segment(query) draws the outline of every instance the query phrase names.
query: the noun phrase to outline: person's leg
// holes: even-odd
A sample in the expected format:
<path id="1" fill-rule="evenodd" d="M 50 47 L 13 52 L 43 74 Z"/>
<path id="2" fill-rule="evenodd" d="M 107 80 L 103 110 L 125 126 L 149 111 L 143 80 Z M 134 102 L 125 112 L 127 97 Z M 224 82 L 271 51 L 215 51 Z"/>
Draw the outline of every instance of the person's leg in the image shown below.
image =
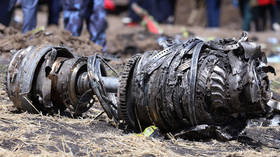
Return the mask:
<path id="1" fill-rule="evenodd" d="M 152 17 L 153 15 L 154 20 L 158 22 L 166 22 L 168 18 L 174 14 L 174 7 L 175 3 L 174 0 L 145 0 L 140 3 L 139 1 L 139 6 L 146 10 Z"/>
<path id="2" fill-rule="evenodd" d="M 85 1 L 87 0 L 63 0 L 63 4 L 64 20 L 64 29 L 65 29 L 72 33 L 73 36 L 80 36 L 83 24 L 84 14 L 83 10 L 86 8 Z"/>
<path id="3" fill-rule="evenodd" d="M 206 0 L 207 15 L 207 26 L 209 27 L 213 27 L 213 23 L 212 18 L 213 14 L 212 16 L 213 12 L 213 0 Z"/>
<path id="4" fill-rule="evenodd" d="M 21 2 L 23 13 L 23 20 L 22 33 L 25 33 L 36 28 L 37 22 L 37 8 L 38 0 L 22 0 Z"/>
<path id="5" fill-rule="evenodd" d="M 3 0 L 1 1 L 0 2 L 0 8 L 1 12 L 0 17 L 0 23 L 6 26 L 8 26 L 10 22 L 13 10 L 13 7 L 16 1 L 14 0 Z"/>
<path id="6" fill-rule="evenodd" d="M 278 10 L 276 5 L 272 4 L 268 5 L 268 8 L 270 16 L 271 22 L 272 24 L 278 22 Z"/>
<path id="7" fill-rule="evenodd" d="M 214 28 L 219 26 L 220 10 L 220 0 L 206 0 L 207 10 L 208 28 L 209 27 L 214 27 Z"/>
<path id="8" fill-rule="evenodd" d="M 254 22 L 256 32 L 257 31 L 261 31 L 260 28 L 260 24 L 259 19 L 260 21 L 259 12 L 259 6 L 255 6 L 251 8 L 252 18 L 253 23 Z"/>
<path id="9" fill-rule="evenodd" d="M 243 16 L 244 14 L 243 19 L 242 30 L 246 31 L 250 31 L 250 26 L 252 15 L 251 17 L 251 12 L 249 2 L 249 0 L 245 0 L 243 1 L 244 5 L 243 10 L 244 8 L 243 13 L 244 13 Z"/>
<path id="10" fill-rule="evenodd" d="M 129 0 L 129 16 L 132 20 L 132 22 L 140 22 L 141 20 L 141 18 L 133 11 L 131 6 L 133 3 L 137 3 L 139 6 L 138 1 L 140 0 Z"/>
<path id="11" fill-rule="evenodd" d="M 278 0 L 276 1 L 276 5 L 278 12 L 278 23 L 280 23 L 280 0 Z"/>
<path id="12" fill-rule="evenodd" d="M 215 17 L 213 17 L 215 20 L 214 19 L 215 23 L 215 27 L 219 27 L 220 25 L 220 16 L 221 4 L 221 0 L 216 0 L 215 5 Z"/>
<path id="13" fill-rule="evenodd" d="M 268 7 L 270 16 L 271 24 L 271 29 L 275 31 L 280 31 L 280 26 L 278 20 L 279 22 L 278 9 L 276 5 L 277 4 L 270 4 Z"/>
<path id="14" fill-rule="evenodd" d="M 260 20 L 259 18 L 260 22 L 260 26 L 259 24 L 260 28 L 260 31 L 264 31 L 266 27 L 266 6 L 259 6 L 259 16 Z"/>
<path id="15" fill-rule="evenodd" d="M 48 0 L 48 25 L 55 24 L 53 25 L 58 25 L 58 23 L 61 7 L 61 0 Z"/>
<path id="16" fill-rule="evenodd" d="M 244 0 L 240 0 L 238 1 L 240 13 L 242 18 L 244 18 Z"/>
<path id="17" fill-rule="evenodd" d="M 105 52 L 107 51 L 106 40 L 106 31 L 107 25 L 106 16 L 106 12 L 104 6 L 104 0 L 92 0 L 93 2 L 91 13 L 87 21 L 89 33 L 90 33 L 90 40 L 99 45 L 103 46 L 103 52 Z"/>

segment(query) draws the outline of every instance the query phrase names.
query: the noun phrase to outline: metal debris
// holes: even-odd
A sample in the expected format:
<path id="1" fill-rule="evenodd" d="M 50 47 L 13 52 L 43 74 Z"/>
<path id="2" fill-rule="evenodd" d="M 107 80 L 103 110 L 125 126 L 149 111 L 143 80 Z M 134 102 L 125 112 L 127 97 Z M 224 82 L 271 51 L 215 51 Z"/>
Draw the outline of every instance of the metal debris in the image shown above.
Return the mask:
<path id="1" fill-rule="evenodd" d="M 89 58 L 76 56 L 67 49 L 60 47 L 44 46 L 32 47 L 18 51 L 13 57 L 8 67 L 7 80 L 7 88 L 9 97 L 17 108 L 21 110 L 36 113 L 39 111 L 50 114 L 61 112 L 63 112 L 67 109 L 74 115 L 79 115 L 89 109 L 93 105 L 94 101 L 93 95 L 95 94 L 101 103 L 104 104 L 104 109 L 110 117 L 112 117 L 111 108 L 106 107 L 106 102 L 116 106 L 117 101 L 114 94 L 110 94 L 111 90 L 115 93 L 117 88 L 111 86 L 118 86 L 118 80 L 115 78 L 106 77 L 106 73 L 102 58 L 100 58 L 97 54 Z M 116 115 L 113 116 L 117 118 Z"/>
<path id="2" fill-rule="evenodd" d="M 223 39 L 206 42 L 196 37 L 183 42 L 177 40 L 162 42 L 163 50 L 159 51 L 149 51 L 141 55 L 135 55 L 128 61 L 119 78 L 107 76 L 106 68 L 114 71 L 99 55 L 94 55 L 88 58 L 75 56 L 65 48 L 47 46 L 31 47 L 17 52 L 10 63 L 7 78 L 7 87 L 10 98 L 17 108 L 34 113 L 34 105 L 40 112 L 53 113 L 67 109 L 78 115 L 88 110 L 94 103 L 93 94 L 97 97 L 107 115 L 121 125 L 128 129 L 140 131 L 149 126 L 155 125 L 163 132 L 169 132 L 174 133 L 176 137 L 180 135 L 183 137 L 194 132 L 203 132 L 203 137 L 215 134 L 222 140 L 229 139 L 238 135 L 246 125 L 248 119 L 263 117 L 274 109 L 268 105 L 269 100 L 276 99 L 270 88 L 270 84 L 267 74 L 269 72 L 275 73 L 273 67 L 267 65 L 266 57 L 258 44 L 248 41 L 247 33 L 244 32 L 239 40 L 233 39 Z M 115 96 L 118 92 L 118 100 Z"/>
<path id="3" fill-rule="evenodd" d="M 147 52 L 141 56 L 136 56 L 131 59 L 126 66 L 120 80 L 121 84 L 119 92 L 119 111 L 120 119 L 123 119 L 128 128 L 138 129 L 146 127 L 153 124 L 157 126 L 163 131 L 177 132 L 179 130 L 192 130 L 195 126 L 206 125 L 219 127 L 219 130 L 224 131 L 225 138 L 229 139 L 237 134 L 246 126 L 246 122 L 249 118 L 260 117 L 271 111 L 267 103 L 272 97 L 272 92 L 269 87 L 269 80 L 266 72 L 274 72 L 273 68 L 266 65 L 266 59 L 265 55 L 257 44 L 248 41 L 247 33 L 244 33 L 240 40 L 230 39 L 224 39 L 206 42 L 196 38 L 191 39 L 181 43 L 175 42 L 160 52 L 156 51 Z"/>

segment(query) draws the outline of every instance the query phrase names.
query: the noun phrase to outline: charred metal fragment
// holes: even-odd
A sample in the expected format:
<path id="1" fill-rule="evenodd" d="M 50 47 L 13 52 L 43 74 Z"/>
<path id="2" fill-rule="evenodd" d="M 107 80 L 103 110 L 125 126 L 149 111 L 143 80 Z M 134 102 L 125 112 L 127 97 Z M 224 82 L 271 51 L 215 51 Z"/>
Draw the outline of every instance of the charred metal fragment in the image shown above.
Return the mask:
<path id="1" fill-rule="evenodd" d="M 162 41 L 163 50 L 148 51 L 141 55 L 136 55 L 130 58 L 119 77 L 113 68 L 98 55 L 87 57 L 78 57 L 65 48 L 48 46 L 30 47 L 16 53 L 10 63 L 7 75 L 7 87 L 10 98 L 18 109 L 31 112 L 55 113 L 68 110 L 77 115 L 87 111 L 94 103 L 93 95 L 95 95 L 109 118 L 113 118 L 118 123 L 123 125 L 128 130 L 140 131 L 151 125 L 156 125 L 161 131 L 174 133 L 175 137 L 196 138 L 215 137 L 221 140 L 226 140 L 237 136 L 245 127 L 248 119 L 261 117 L 265 116 L 273 110 L 279 110 L 279 105 L 268 100 L 280 101 L 280 95 L 270 90 L 270 84 L 267 74 L 268 72 L 275 73 L 274 68 L 267 65 L 266 57 L 257 44 L 248 41 L 247 33 L 243 33 L 241 39 L 223 39 L 212 41 L 204 41 L 195 37 L 184 42 L 178 41 Z M 108 75 L 108 69 L 115 73 L 114 77 Z"/>
<path id="2" fill-rule="evenodd" d="M 201 126 L 206 130 L 216 128 L 215 135 L 228 135 L 223 138 L 229 139 L 237 135 L 246 125 L 247 119 L 263 116 L 271 110 L 267 103 L 273 97 L 272 92 L 269 87 L 270 84 L 266 72 L 275 72 L 272 66 L 267 66 L 265 54 L 261 51 L 260 46 L 255 43 L 249 42 L 245 32 L 239 40 L 231 39 L 224 39 L 206 42 L 197 38 L 190 39 L 182 43 L 164 44 L 166 48 L 161 51 L 150 51 L 145 53 L 141 56 L 137 55 L 131 58 L 127 64 L 120 79 L 119 98 L 119 107 L 118 105 L 119 116 L 129 128 L 136 130 L 140 130 L 150 125 L 157 125 L 162 131 L 171 132 L 182 132 L 189 133 Z"/>
<path id="3" fill-rule="evenodd" d="M 93 95 L 96 95 L 101 103 L 113 103 L 116 107 L 116 101 L 115 96 L 111 94 L 112 88 L 116 91 L 117 87 L 111 87 L 114 86 L 118 86 L 118 80 L 115 78 L 106 77 L 106 73 L 102 59 L 98 55 L 94 55 L 95 60 L 89 63 L 88 62 L 92 60 L 85 57 L 80 57 L 76 56 L 67 49 L 62 47 L 55 47 L 43 45 L 36 47 L 29 47 L 26 49 L 18 51 L 13 57 L 8 68 L 7 79 L 7 85 L 8 95 L 18 109 L 33 113 L 40 112 L 52 114 L 59 112 L 63 112 L 67 109 L 74 115 L 79 115 L 89 109 L 93 105 L 94 101 Z M 95 90 L 95 84 L 101 82 L 102 85 L 103 93 L 107 97 L 106 101 L 100 98 L 98 90 Z M 110 110 L 104 107 L 105 111 L 111 114 Z"/>

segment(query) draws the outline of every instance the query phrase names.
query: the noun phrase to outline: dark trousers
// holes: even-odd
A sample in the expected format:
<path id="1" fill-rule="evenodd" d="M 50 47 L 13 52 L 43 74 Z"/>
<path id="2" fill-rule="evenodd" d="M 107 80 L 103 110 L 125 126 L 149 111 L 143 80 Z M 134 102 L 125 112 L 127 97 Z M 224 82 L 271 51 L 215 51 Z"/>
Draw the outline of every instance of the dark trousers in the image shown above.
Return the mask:
<path id="1" fill-rule="evenodd" d="M 25 33 L 36 28 L 37 22 L 37 13 L 38 1 L 40 0 L 21 0 L 21 5 L 23 13 L 23 20 L 22 33 Z M 16 0 L 9 0 L 10 2 L 10 8 L 13 8 L 16 2 Z"/>
<path id="2" fill-rule="evenodd" d="M 12 14 L 12 10 L 14 10 L 10 8 L 10 1 L 8 0 L 1 0 L 0 3 L 0 11 L 1 9 L 0 18 L 0 23 L 6 26 L 8 26 L 10 22 Z"/>
<path id="3" fill-rule="evenodd" d="M 278 23 L 280 23 L 280 18 L 279 20 L 280 14 L 280 0 L 278 0 L 276 1 L 276 5 L 278 12 Z"/>
<path id="4" fill-rule="evenodd" d="M 206 0 L 207 10 L 207 17 L 208 27 L 212 28 L 219 27 L 220 23 L 220 14 L 221 0 Z"/>
<path id="5" fill-rule="evenodd" d="M 170 16 L 174 15 L 174 11 L 175 1 L 173 0 L 130 0 L 130 7 L 132 3 L 136 3 L 141 7 L 147 11 L 157 22 L 166 22 L 166 21 Z M 142 19 L 137 15 L 137 13 L 136 15 L 132 9 L 130 9 L 129 14 L 133 21 L 138 22 Z"/>
<path id="6" fill-rule="evenodd" d="M 106 17 L 106 12 L 104 6 L 104 0 L 63 0 L 64 22 L 64 28 L 72 33 L 73 36 L 80 36 L 83 26 L 83 20 L 86 20 L 87 26 L 87 28 L 90 34 L 90 40 L 99 45 L 103 46 L 103 52 L 106 52 L 107 49 L 106 44 L 106 30 L 107 26 Z"/>
<path id="7" fill-rule="evenodd" d="M 252 17 L 251 13 L 251 9 L 249 4 L 249 0 L 239 0 L 239 5 L 241 14 L 243 21 L 242 26 L 242 30 L 246 31 L 250 31 L 250 25 Z"/>
<path id="8" fill-rule="evenodd" d="M 61 0 L 48 0 L 48 25 L 55 24 L 53 25 L 58 25 L 59 18 L 60 12 L 62 7 Z"/>
<path id="9" fill-rule="evenodd" d="M 260 23 L 260 18 L 259 17 L 260 15 L 259 6 L 254 6 L 256 7 L 252 7 L 251 10 L 252 16 L 252 20 L 255 26 L 255 30 L 258 31 L 262 31 Z"/>
<path id="10" fill-rule="evenodd" d="M 271 22 L 271 27 L 270 27 L 272 30 L 272 24 L 278 22 L 278 13 L 276 5 L 269 4 L 271 5 L 260 6 L 259 9 L 259 15 L 261 24 L 260 25 L 260 30 L 264 31 L 266 29 L 267 23 L 267 13 L 269 14 Z"/>
<path id="11" fill-rule="evenodd" d="M 278 0 L 276 3 L 277 8 L 278 12 L 278 23 L 280 23 L 280 18 L 279 20 L 280 14 L 280 0 Z"/>

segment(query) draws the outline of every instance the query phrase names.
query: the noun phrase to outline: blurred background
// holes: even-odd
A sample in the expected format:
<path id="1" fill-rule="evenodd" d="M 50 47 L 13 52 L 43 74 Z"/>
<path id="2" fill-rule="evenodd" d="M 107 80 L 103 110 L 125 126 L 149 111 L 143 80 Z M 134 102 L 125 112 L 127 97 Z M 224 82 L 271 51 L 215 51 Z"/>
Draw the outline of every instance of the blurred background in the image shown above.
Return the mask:
<path id="1" fill-rule="evenodd" d="M 63 36 L 62 32 L 68 32 L 73 36 L 81 38 L 81 42 L 91 41 L 95 45 L 96 51 L 101 52 L 104 56 L 115 57 L 120 57 L 127 54 L 130 55 L 148 50 L 157 48 L 157 41 L 167 37 L 172 37 L 184 40 L 192 36 L 198 36 L 206 40 L 211 40 L 223 37 L 239 37 L 242 31 L 246 31 L 250 32 L 250 39 L 261 43 L 263 48 L 270 55 L 275 58 L 271 61 L 278 61 L 278 53 L 280 53 L 279 38 L 280 24 L 279 26 L 280 0 L 176 0 L 6 0 L 0 2 L 0 21 L 1 25 L 0 38 L 0 52 L 8 52 L 14 49 L 24 48 L 27 44 L 19 45 L 13 43 L 14 36 L 19 37 L 20 32 L 23 36 L 31 32 L 39 34 L 43 31 L 47 31 L 49 35 L 39 40 L 36 44 L 44 42 L 44 38 L 48 38 L 50 43 L 58 45 L 70 46 L 70 48 L 79 49 L 80 44 L 76 45 L 69 45 L 69 41 L 52 41 L 51 38 L 57 38 L 58 33 L 62 38 Z M 86 54 L 92 54 L 92 48 L 87 49 L 83 49 L 81 53 Z M 85 43 L 87 46 L 92 44 Z M 61 39 L 67 40 L 68 38 Z"/>

